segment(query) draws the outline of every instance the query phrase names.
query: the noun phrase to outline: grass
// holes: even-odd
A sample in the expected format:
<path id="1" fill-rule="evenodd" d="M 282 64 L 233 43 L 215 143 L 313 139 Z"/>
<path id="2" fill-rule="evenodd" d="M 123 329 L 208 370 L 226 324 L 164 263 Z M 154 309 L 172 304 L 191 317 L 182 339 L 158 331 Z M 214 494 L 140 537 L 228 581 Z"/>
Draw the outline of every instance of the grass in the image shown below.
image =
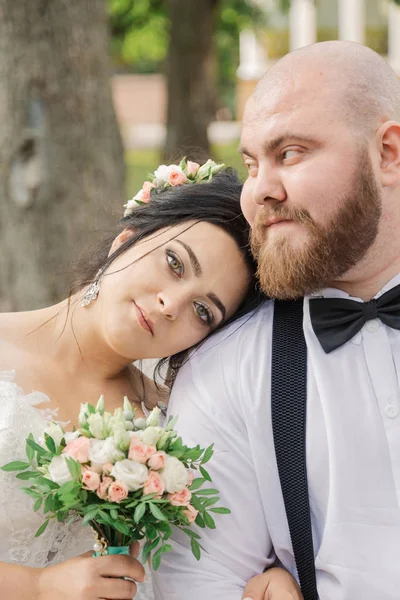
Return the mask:
<path id="1" fill-rule="evenodd" d="M 154 171 L 161 162 L 161 155 L 159 150 L 155 149 L 149 150 L 131 150 L 126 152 L 127 177 L 126 182 L 127 199 L 136 194 L 138 190 L 142 187 L 143 182 L 148 178 L 148 174 Z M 238 170 L 240 178 L 244 179 L 246 173 L 240 156 L 237 151 L 237 144 L 233 143 L 232 144 L 215 146 L 212 149 L 211 157 L 218 162 L 224 162 L 227 166 L 231 166 Z"/>

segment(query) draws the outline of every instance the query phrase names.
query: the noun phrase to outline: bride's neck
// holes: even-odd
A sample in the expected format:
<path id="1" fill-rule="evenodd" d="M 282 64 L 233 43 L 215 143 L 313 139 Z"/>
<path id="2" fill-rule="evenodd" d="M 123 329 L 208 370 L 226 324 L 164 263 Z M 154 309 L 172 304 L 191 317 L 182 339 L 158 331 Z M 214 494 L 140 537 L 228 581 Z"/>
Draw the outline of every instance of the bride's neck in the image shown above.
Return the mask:
<path id="1" fill-rule="evenodd" d="M 92 313 L 83 309 L 79 304 L 77 297 L 73 297 L 58 304 L 39 311 L 35 311 L 34 326 L 29 335 L 32 344 L 44 349 L 46 354 L 52 362 L 58 365 L 73 378 L 83 376 L 95 379 L 112 379 L 119 376 L 132 363 L 131 359 L 117 355 L 105 342 L 101 337 L 98 327 Z"/>

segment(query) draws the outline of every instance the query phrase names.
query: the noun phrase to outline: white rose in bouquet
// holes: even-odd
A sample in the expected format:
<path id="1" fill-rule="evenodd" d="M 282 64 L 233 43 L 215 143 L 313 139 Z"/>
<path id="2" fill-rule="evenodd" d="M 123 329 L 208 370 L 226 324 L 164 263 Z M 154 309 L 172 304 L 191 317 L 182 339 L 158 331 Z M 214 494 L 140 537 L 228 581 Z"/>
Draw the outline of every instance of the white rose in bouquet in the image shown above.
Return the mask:
<path id="1" fill-rule="evenodd" d="M 167 492 L 172 494 L 176 492 L 181 492 L 188 483 L 188 471 L 178 458 L 167 455 L 165 467 L 161 473 L 161 477 L 164 483 L 165 489 Z"/>
<path id="2" fill-rule="evenodd" d="M 79 430 L 77 430 L 73 432 L 66 432 L 64 436 L 64 437 L 66 444 L 67 444 L 73 441 L 79 437 L 81 435 Z"/>
<path id="3" fill-rule="evenodd" d="M 73 480 L 73 478 L 69 470 L 66 458 L 65 456 L 58 455 L 53 457 L 48 467 L 49 478 L 56 483 L 60 485 L 64 485 L 63 484 Z"/>
<path id="4" fill-rule="evenodd" d="M 128 459 L 117 461 L 110 473 L 116 480 L 125 484 L 129 491 L 135 491 L 143 487 L 149 476 L 147 467 L 144 465 Z"/>
<path id="5" fill-rule="evenodd" d="M 109 437 L 104 440 L 100 440 L 93 438 L 89 440 L 90 447 L 89 454 L 89 459 L 92 463 L 99 464 L 104 464 L 108 462 L 113 463 L 122 459 L 126 456 L 117 446 L 113 438 Z"/>

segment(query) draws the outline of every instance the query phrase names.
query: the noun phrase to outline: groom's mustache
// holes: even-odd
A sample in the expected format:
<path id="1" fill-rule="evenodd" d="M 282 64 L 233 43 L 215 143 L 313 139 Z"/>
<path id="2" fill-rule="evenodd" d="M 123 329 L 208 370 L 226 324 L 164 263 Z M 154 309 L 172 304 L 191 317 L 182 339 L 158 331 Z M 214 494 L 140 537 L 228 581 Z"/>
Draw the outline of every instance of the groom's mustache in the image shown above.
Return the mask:
<path id="1" fill-rule="evenodd" d="M 275 222 L 284 220 L 293 221 L 302 224 L 304 224 L 309 227 L 314 227 L 315 224 L 311 216 L 307 210 L 296 207 L 290 207 L 278 205 L 268 209 L 264 207 L 257 213 L 254 222 L 253 229 L 256 230 L 265 229 Z"/>

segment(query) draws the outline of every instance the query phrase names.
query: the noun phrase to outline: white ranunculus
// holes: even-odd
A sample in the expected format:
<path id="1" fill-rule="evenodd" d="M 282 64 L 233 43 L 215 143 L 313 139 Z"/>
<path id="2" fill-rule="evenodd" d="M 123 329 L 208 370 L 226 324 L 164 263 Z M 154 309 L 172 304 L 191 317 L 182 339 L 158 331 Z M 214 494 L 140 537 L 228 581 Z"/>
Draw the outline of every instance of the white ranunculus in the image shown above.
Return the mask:
<path id="1" fill-rule="evenodd" d="M 66 432 L 64 436 L 65 441 L 66 443 L 67 444 L 76 439 L 81 435 L 79 430 L 77 430 L 73 432 Z"/>
<path id="2" fill-rule="evenodd" d="M 60 485 L 64 485 L 63 484 L 73 480 L 73 478 L 69 470 L 67 462 L 66 457 L 61 455 L 56 455 L 58 456 L 54 456 L 48 468 L 49 478 L 56 483 Z"/>
<path id="3" fill-rule="evenodd" d="M 111 471 L 111 475 L 117 480 L 125 484 L 129 491 L 135 491 L 143 487 L 148 478 L 148 470 L 146 466 L 128 459 L 124 459 L 117 462 Z"/>
<path id="4" fill-rule="evenodd" d="M 159 425 L 159 423 L 161 415 L 161 411 L 159 407 L 155 407 L 150 413 L 147 418 L 146 421 L 146 425 L 150 427 L 157 426 Z"/>
<path id="5" fill-rule="evenodd" d="M 161 473 L 161 477 L 163 481 L 165 486 L 165 490 L 169 493 L 181 492 L 184 489 L 188 482 L 188 473 L 185 467 L 177 457 L 167 456 L 166 463 L 165 467 Z"/>
<path id="6" fill-rule="evenodd" d="M 45 428 L 44 433 L 49 435 L 54 441 L 57 447 L 58 446 L 59 446 L 61 442 L 64 437 L 64 433 L 63 430 L 60 425 L 54 422 L 52 422 Z M 43 434 L 43 444 L 45 444 L 44 438 Z"/>
<path id="7" fill-rule="evenodd" d="M 94 463 L 100 464 L 104 464 L 107 462 L 115 463 L 113 462 L 123 459 L 125 455 L 117 446 L 113 438 L 109 437 L 104 440 L 101 440 L 93 438 L 89 440 L 90 447 L 89 454 L 89 460 Z"/>
<path id="8" fill-rule="evenodd" d="M 150 426 L 144 429 L 139 432 L 139 437 L 144 444 L 151 446 L 156 445 L 159 440 L 164 432 L 163 428 Z"/>

